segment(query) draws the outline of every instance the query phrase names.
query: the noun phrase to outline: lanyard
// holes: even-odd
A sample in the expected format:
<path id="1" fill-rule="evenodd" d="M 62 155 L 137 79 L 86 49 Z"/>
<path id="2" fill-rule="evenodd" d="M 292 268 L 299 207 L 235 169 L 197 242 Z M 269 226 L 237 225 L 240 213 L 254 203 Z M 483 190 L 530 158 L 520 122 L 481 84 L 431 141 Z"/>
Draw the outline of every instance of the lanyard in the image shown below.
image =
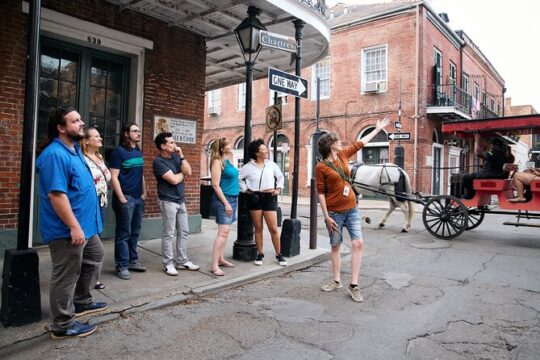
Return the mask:
<path id="1" fill-rule="evenodd" d="M 338 156 L 339 168 L 337 167 L 331 162 L 327 160 L 324 161 L 326 165 L 333 169 L 335 171 L 342 177 L 344 181 L 349 182 L 349 178 L 345 173 L 345 171 L 342 166 L 341 158 L 339 157 Z"/>

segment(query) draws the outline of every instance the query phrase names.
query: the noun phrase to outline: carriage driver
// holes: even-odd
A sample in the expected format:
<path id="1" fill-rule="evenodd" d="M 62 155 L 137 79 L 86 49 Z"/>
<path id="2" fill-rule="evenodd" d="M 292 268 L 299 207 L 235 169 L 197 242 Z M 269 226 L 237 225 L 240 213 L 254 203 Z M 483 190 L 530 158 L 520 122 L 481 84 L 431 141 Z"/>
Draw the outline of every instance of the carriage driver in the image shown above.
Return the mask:
<path id="1" fill-rule="evenodd" d="M 501 179 L 506 177 L 506 173 L 503 169 L 505 163 L 508 162 L 506 153 L 504 143 L 500 138 L 496 137 L 491 140 L 491 146 L 489 150 L 484 152 L 481 150 L 480 143 L 480 134 L 476 133 L 474 135 L 474 151 L 475 155 L 484 160 L 484 165 L 481 171 L 477 173 L 465 174 L 462 177 L 463 191 L 464 189 L 463 199 L 472 199 L 475 194 L 473 187 L 473 179 Z"/>
<path id="2" fill-rule="evenodd" d="M 342 287 L 340 276 L 340 245 L 343 240 L 342 231 L 345 226 L 351 238 L 352 246 L 351 269 L 351 280 L 348 291 L 354 301 L 359 302 L 363 301 L 358 284 L 363 247 L 361 220 L 356 201 L 356 197 L 349 181 L 350 171 L 348 165 L 349 158 L 356 153 L 390 123 L 388 117 L 382 120 L 378 120 L 374 130 L 347 148 L 342 149 L 342 143 L 335 133 L 327 133 L 321 136 L 318 142 L 318 148 L 324 160 L 318 163 L 316 167 L 316 180 L 319 200 L 330 238 L 333 279 L 321 287 L 322 291 L 328 292 L 336 290 Z"/>

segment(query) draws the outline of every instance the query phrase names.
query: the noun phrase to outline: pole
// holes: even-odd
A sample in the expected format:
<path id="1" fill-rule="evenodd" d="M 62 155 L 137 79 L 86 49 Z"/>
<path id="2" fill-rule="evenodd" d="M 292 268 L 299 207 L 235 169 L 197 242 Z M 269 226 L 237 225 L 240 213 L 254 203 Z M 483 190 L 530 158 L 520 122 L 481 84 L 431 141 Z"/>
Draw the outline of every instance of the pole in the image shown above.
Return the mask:
<path id="1" fill-rule="evenodd" d="M 253 236 L 253 225 L 249 211 L 247 208 L 247 194 L 240 192 L 238 202 L 238 224 L 237 239 L 233 246 L 233 257 L 235 260 L 248 261 L 253 261 L 256 256 L 256 247 Z M 249 162 L 248 145 L 251 141 L 252 104 L 253 62 L 250 58 L 246 63 L 246 88 L 245 115 L 243 165 Z"/>
<path id="2" fill-rule="evenodd" d="M 17 238 L 17 249 L 6 249 L 3 266 L 2 305 L 0 311 L 0 320 L 6 327 L 12 325 L 19 326 L 41 320 L 41 308 L 39 280 L 39 259 L 36 249 L 30 248 L 31 240 L 31 205 L 33 193 L 33 169 L 35 134 L 38 109 L 39 51 L 41 0 L 35 0 L 30 2 L 28 21 L 28 36 L 26 73 L 25 106 L 23 128 L 21 160 L 21 173 L 19 197 L 19 216 Z"/>
<path id="3" fill-rule="evenodd" d="M 300 144 L 300 123 L 301 101 L 300 97 L 295 97 L 295 127 L 294 150 L 293 186 L 291 210 L 291 219 L 297 219 L 297 204 L 299 181 L 298 176 Z M 302 59 L 302 37 L 304 22 L 298 19 L 293 22 L 295 26 L 295 39 L 297 43 L 296 60 L 296 70 L 295 75 L 300 76 L 301 75 Z"/>
<path id="4" fill-rule="evenodd" d="M 319 124 L 320 112 L 320 78 L 317 76 L 316 101 L 316 130 L 312 138 L 312 170 L 310 186 L 310 232 L 309 249 L 317 249 L 317 218 L 318 196 L 316 187 L 315 170 L 317 162 L 316 158 L 318 154 L 317 143 L 320 136 Z"/>
<path id="5" fill-rule="evenodd" d="M 299 161 L 300 141 L 300 97 L 295 97 L 295 123 L 294 146 L 293 188 L 292 195 L 291 213 L 290 218 L 283 221 L 282 231 L 280 239 L 282 255 L 290 257 L 300 254 L 300 242 L 301 222 L 297 218 L 297 208 L 298 186 L 299 181 L 298 176 Z M 295 38 L 297 43 L 296 58 L 296 76 L 301 75 L 302 33 L 304 22 L 298 19 L 292 22 L 295 26 Z"/>

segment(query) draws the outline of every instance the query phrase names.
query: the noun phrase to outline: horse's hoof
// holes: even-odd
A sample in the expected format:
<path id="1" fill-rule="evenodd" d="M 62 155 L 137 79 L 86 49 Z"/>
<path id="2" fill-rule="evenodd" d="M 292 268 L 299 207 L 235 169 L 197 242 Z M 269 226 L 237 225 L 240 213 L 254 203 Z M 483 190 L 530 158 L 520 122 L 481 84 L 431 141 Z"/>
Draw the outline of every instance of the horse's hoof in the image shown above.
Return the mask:
<path id="1" fill-rule="evenodd" d="M 409 231 L 406 229 L 402 229 L 401 231 L 402 233 L 406 233 Z"/>
<path id="2" fill-rule="evenodd" d="M 370 217 L 365 217 L 364 220 L 368 225 L 369 223 L 370 225 L 371 221 Z"/>
<path id="3" fill-rule="evenodd" d="M 382 228 L 386 225 L 384 223 L 380 223 L 379 226 L 379 228 Z"/>

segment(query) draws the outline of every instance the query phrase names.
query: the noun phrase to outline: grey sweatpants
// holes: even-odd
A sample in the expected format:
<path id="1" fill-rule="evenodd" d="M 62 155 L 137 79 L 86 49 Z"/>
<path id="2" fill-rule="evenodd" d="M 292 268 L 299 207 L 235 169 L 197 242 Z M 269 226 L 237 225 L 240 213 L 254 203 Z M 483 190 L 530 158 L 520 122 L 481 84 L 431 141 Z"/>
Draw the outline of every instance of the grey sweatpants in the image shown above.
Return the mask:
<path id="1" fill-rule="evenodd" d="M 53 240 L 49 244 L 52 266 L 52 271 L 50 287 L 50 307 L 53 319 L 52 330 L 57 331 L 66 329 L 72 326 L 75 318 L 74 311 L 74 303 L 86 305 L 90 304 L 94 301 L 90 292 L 96 282 L 104 256 L 104 249 L 98 235 L 94 235 L 86 241 L 85 245 L 77 246 L 71 244 L 71 239 L 67 238 Z"/>

